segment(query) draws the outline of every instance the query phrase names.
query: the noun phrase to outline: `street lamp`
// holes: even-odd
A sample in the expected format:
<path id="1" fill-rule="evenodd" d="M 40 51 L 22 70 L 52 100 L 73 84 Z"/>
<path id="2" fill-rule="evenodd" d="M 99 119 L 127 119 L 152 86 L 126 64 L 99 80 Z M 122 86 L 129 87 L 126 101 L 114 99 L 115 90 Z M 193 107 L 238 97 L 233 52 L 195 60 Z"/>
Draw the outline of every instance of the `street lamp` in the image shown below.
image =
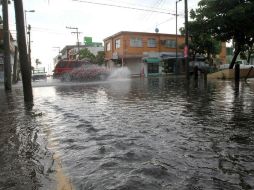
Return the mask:
<path id="1" fill-rule="evenodd" d="M 177 19 L 178 15 L 177 10 L 177 4 L 181 1 L 183 0 L 177 0 L 176 3 L 176 64 L 174 70 L 175 68 L 175 74 L 177 74 L 178 70 L 177 72 L 178 68 L 177 70 L 178 64 L 178 24 Z"/>
<path id="2" fill-rule="evenodd" d="M 34 13 L 36 11 L 34 10 L 24 10 L 25 14 L 25 25 L 27 30 L 27 24 L 26 13 Z"/>
<path id="3" fill-rule="evenodd" d="M 28 34 L 27 38 L 28 46 L 28 56 L 30 65 L 31 67 L 31 44 L 30 37 L 31 25 L 26 26 L 28 25 L 27 24 L 26 13 L 33 13 L 36 11 L 34 10 L 24 10 L 25 14 L 25 27 L 26 31 L 25 29 L 27 36 Z"/>

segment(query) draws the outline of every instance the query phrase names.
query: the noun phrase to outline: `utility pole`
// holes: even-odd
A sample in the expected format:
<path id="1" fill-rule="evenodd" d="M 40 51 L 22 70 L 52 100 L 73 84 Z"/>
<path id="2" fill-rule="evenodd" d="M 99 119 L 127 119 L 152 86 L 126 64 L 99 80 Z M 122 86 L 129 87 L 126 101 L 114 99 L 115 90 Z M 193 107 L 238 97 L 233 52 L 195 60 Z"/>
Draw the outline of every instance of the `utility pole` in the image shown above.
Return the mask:
<path id="1" fill-rule="evenodd" d="M 30 35 L 31 26 L 27 24 L 27 13 L 33 13 L 36 11 L 34 10 L 25 10 L 24 13 L 25 17 L 24 18 L 25 29 L 25 33 Z M 27 41 L 28 43 L 29 39 L 30 36 L 27 37 Z M 31 64 L 31 58 L 29 55 L 29 60 Z M 28 48 L 28 53 L 29 53 L 29 49 Z M 31 45 L 29 43 L 29 46 L 28 47 Z"/>
<path id="2" fill-rule="evenodd" d="M 78 51 L 78 58 L 79 60 L 80 51 L 80 47 L 79 38 L 79 34 L 82 32 L 79 32 L 77 27 L 65 27 L 68 29 L 74 29 L 77 31 L 75 32 L 70 32 L 77 35 L 77 39 Z"/>
<path id="3" fill-rule="evenodd" d="M 3 25 L 4 49 L 4 80 L 5 90 L 10 91 L 11 91 L 12 88 L 11 83 L 11 70 L 10 53 L 10 34 L 9 29 L 8 12 L 8 0 L 2 0 L 1 3 L 2 3 L 3 21 Z"/>
<path id="4" fill-rule="evenodd" d="M 18 48 L 16 45 L 15 48 L 14 60 L 13 71 L 13 79 L 12 80 L 13 84 L 17 83 L 18 79 L 17 73 L 18 75 L 17 70 L 17 66 L 18 62 L 17 64 L 18 60 L 17 58 L 18 54 Z"/>
<path id="5" fill-rule="evenodd" d="M 177 0 L 176 3 L 176 65 L 174 69 L 175 69 L 175 74 L 178 74 L 178 21 L 177 23 L 178 20 L 177 19 L 178 15 L 177 6 L 180 1 L 183 1 L 181 0 Z"/>
<path id="6" fill-rule="evenodd" d="M 188 59 L 189 55 L 188 56 L 189 52 L 189 38 L 188 23 L 188 0 L 183 1 L 185 2 L 185 40 L 184 55 L 185 59 L 186 71 L 186 79 L 188 80 L 190 79 L 189 66 L 189 57 Z"/>
<path id="7" fill-rule="evenodd" d="M 31 66 L 29 63 L 27 51 L 26 39 L 24 23 L 23 0 L 15 0 L 14 3 L 15 12 L 16 22 L 17 37 L 19 52 L 20 63 L 22 78 L 23 87 L 24 99 L 25 102 L 30 102 L 30 104 L 33 100 L 33 97 L 31 79 Z"/>
<path id="8" fill-rule="evenodd" d="M 28 28 L 28 33 L 27 31 L 28 37 L 28 56 L 30 67 L 32 65 L 31 62 L 31 36 L 30 38 L 31 34 L 30 36 L 31 32 L 31 26 L 29 23 Z"/>

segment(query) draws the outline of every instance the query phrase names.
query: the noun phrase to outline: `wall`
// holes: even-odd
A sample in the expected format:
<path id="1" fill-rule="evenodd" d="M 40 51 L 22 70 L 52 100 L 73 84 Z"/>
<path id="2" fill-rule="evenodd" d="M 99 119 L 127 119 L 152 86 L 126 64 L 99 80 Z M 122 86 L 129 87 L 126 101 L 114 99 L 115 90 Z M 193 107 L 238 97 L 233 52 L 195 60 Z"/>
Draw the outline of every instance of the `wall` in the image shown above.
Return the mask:
<path id="1" fill-rule="evenodd" d="M 140 75 L 141 69 L 142 60 L 138 58 L 133 58 L 131 59 L 126 59 L 124 62 L 124 66 L 128 67 L 128 68 L 130 71 L 132 76 L 136 75 Z"/>
<path id="2" fill-rule="evenodd" d="M 225 64 L 227 63 L 227 51 L 226 44 L 227 43 L 223 42 L 221 44 L 221 51 L 219 55 L 219 58 L 222 63 Z"/>
<path id="3" fill-rule="evenodd" d="M 234 79 L 235 71 L 234 69 L 226 69 L 215 73 L 209 74 L 208 75 L 208 79 Z M 249 69 L 241 69 L 240 72 L 240 76 L 241 78 L 245 78 L 248 74 L 248 72 L 251 70 Z M 252 69 L 250 73 L 249 77 L 253 78 L 254 76 L 254 69 Z"/>
<path id="4" fill-rule="evenodd" d="M 4 82 L 4 55 L 2 54 L 0 54 L 0 82 Z M 13 70 L 14 60 L 14 56 L 12 53 L 10 56 L 11 70 L 11 74 Z"/>
<path id="5" fill-rule="evenodd" d="M 113 59 L 113 54 L 117 53 L 118 57 L 116 58 L 120 58 L 122 57 L 126 58 L 133 57 L 141 57 L 143 56 L 143 52 L 174 52 L 175 54 L 176 49 L 167 47 L 160 42 L 163 40 L 176 40 L 176 36 L 171 34 L 150 33 L 134 32 L 120 32 L 104 40 L 105 45 L 104 43 L 105 57 L 107 59 Z M 130 40 L 133 36 L 134 37 L 142 38 L 142 46 L 144 47 L 131 47 L 130 44 Z M 147 47 L 147 43 L 149 38 L 155 38 L 157 43 L 156 47 Z M 179 35 L 178 38 L 178 46 L 182 44 L 184 44 L 184 36 Z M 115 49 L 115 40 L 116 40 L 120 38 L 121 44 L 120 48 Z M 111 43 L 111 50 L 107 52 L 107 43 Z M 178 52 L 182 52 L 183 50 L 179 48 L 178 47 Z"/>

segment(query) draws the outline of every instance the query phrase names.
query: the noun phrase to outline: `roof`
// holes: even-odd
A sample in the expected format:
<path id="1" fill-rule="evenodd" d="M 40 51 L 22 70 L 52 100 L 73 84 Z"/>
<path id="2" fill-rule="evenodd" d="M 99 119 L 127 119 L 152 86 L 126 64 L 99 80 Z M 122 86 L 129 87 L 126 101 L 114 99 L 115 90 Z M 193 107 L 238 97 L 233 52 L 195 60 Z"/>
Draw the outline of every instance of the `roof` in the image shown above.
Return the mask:
<path id="1" fill-rule="evenodd" d="M 59 52 L 63 53 L 69 49 L 78 48 L 79 47 L 81 49 L 86 48 L 90 49 L 88 48 L 101 48 L 102 47 L 103 49 L 103 46 L 98 46 L 84 45 L 78 45 L 80 46 L 76 45 L 67 45 Z M 104 43 L 98 42 L 92 42 L 95 44 L 101 44 L 101 45 Z"/>
<path id="2" fill-rule="evenodd" d="M 62 53 L 66 51 L 67 49 L 71 49 L 77 47 L 83 48 L 84 47 L 88 47 L 84 45 L 78 45 L 80 46 L 76 45 L 66 45 L 60 52 Z"/>
<path id="3" fill-rule="evenodd" d="M 160 58 L 154 57 L 150 57 L 142 59 L 145 61 L 143 62 L 150 63 L 158 63 L 162 60 Z"/>
<path id="4" fill-rule="evenodd" d="M 120 35 L 126 34 L 130 34 L 143 35 L 157 35 L 164 36 L 162 35 L 167 36 L 175 36 L 175 34 L 159 33 L 142 32 L 131 31 L 121 31 L 119 32 L 114 34 L 104 39 L 103 41 L 105 41 L 109 39 L 113 38 Z M 180 36 L 185 36 L 183 35 L 177 35 Z"/>

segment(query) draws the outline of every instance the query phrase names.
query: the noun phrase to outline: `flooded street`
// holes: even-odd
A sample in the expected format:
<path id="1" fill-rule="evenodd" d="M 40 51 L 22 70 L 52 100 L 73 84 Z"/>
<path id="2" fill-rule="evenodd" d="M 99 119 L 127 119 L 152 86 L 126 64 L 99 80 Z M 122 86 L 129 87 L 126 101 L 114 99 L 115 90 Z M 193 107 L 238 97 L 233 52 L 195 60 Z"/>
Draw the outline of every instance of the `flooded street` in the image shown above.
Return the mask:
<path id="1" fill-rule="evenodd" d="M 33 83 L 34 106 L 24 105 L 23 100 L 22 88 L 14 86 L 12 94 L 7 94 L 0 87 L 0 189 L 60 189 L 95 190 L 162 190 L 221 189 L 225 190 L 254 189 L 254 79 L 246 83 L 242 82 L 237 90 L 233 81 L 209 81 L 207 85 L 191 83 L 187 85 L 185 79 L 163 78 L 135 78 L 126 80 L 83 83 L 38 82 Z"/>

